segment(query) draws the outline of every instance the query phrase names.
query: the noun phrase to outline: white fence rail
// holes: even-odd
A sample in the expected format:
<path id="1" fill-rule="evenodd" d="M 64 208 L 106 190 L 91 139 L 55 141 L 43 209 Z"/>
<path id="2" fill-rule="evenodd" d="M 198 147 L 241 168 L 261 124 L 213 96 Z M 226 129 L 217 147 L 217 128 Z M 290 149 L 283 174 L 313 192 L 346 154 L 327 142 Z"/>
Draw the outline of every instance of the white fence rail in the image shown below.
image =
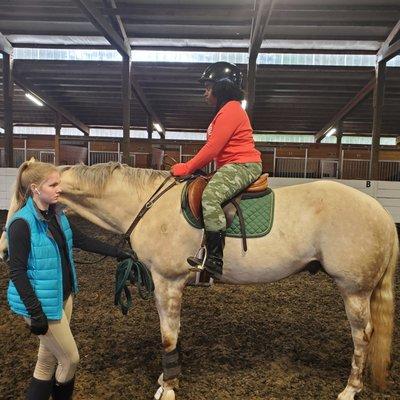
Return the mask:
<path id="1" fill-rule="evenodd" d="M 343 159 L 339 167 L 339 160 L 335 159 L 324 159 L 293 157 L 276 157 L 274 163 L 274 176 L 285 178 L 298 178 L 325 179 L 330 178 L 354 180 L 367 180 L 368 177 L 370 161 L 363 159 Z M 379 163 L 379 181 L 400 181 L 400 161 L 388 160 L 381 160 Z"/>
<path id="2" fill-rule="evenodd" d="M 396 182 L 352 180 L 341 180 L 342 183 L 357 189 L 377 199 L 387 210 L 393 217 L 396 223 L 400 223 L 400 185 Z M 17 174 L 17 168 L 0 168 L 0 209 L 7 210 L 9 206 L 13 189 Z M 287 186 L 309 182 L 313 181 L 315 179 L 293 178 L 275 178 L 273 177 L 268 180 L 271 188 L 275 189 L 283 186 Z"/>
<path id="3" fill-rule="evenodd" d="M 284 178 L 333 179 L 367 180 L 368 176 L 370 161 L 365 159 L 341 159 L 340 166 L 338 159 L 299 157 L 278 157 L 274 157 L 273 171 L 270 171 L 271 176 Z M 25 148 L 14 148 L 14 167 L 17 167 L 32 157 L 44 162 L 54 163 L 55 159 L 55 154 L 53 149 L 32 149 L 24 147 Z M 392 160 L 379 160 L 379 177 L 380 181 L 400 181 L 400 161 Z M 88 165 L 113 161 L 117 162 L 122 160 L 122 153 L 119 151 L 92 151 L 89 145 L 88 158 Z M 143 155 L 148 153 L 136 153 L 132 152 L 128 164 L 134 167 L 137 166 L 137 160 L 140 156 L 142 161 L 139 165 L 143 166 Z M 183 154 L 180 147 L 180 162 L 186 162 L 195 155 L 192 154 Z M 0 167 L 5 167 L 5 160 L 4 149 L 0 147 Z M 207 173 L 214 171 L 215 167 L 214 163 L 210 163 L 206 168 Z"/>

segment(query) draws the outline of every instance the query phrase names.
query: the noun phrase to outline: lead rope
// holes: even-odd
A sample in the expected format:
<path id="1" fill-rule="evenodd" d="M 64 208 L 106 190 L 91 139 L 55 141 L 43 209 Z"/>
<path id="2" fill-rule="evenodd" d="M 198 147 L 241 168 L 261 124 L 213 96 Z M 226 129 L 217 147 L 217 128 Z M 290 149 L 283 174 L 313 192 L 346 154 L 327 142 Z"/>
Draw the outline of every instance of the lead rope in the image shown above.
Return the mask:
<path id="1" fill-rule="evenodd" d="M 122 314 L 126 316 L 133 303 L 131 293 L 128 287 L 127 283 L 136 284 L 139 296 L 145 300 L 149 299 L 154 293 L 154 284 L 149 270 L 144 263 L 140 262 L 137 258 L 129 258 L 122 261 L 118 264 L 116 272 L 116 278 L 115 291 L 114 304 L 121 307 Z M 122 298 L 122 293 L 125 293 L 126 302 Z"/>

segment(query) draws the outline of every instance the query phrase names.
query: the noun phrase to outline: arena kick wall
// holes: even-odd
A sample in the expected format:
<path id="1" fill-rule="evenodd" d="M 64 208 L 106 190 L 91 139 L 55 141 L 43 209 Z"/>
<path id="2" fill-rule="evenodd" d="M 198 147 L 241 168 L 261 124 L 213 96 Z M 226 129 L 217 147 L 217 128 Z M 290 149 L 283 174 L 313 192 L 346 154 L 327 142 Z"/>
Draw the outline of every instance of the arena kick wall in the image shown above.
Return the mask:
<path id="1" fill-rule="evenodd" d="M 337 180 L 337 181 L 357 189 L 377 199 L 387 210 L 393 216 L 395 223 L 400 223 L 400 182 L 378 181 L 352 180 Z M 17 173 L 17 168 L 0 168 L 0 210 L 7 210 L 9 206 L 16 177 Z M 269 183 L 271 188 L 294 185 L 314 181 L 315 179 L 281 178 L 269 178 Z"/>

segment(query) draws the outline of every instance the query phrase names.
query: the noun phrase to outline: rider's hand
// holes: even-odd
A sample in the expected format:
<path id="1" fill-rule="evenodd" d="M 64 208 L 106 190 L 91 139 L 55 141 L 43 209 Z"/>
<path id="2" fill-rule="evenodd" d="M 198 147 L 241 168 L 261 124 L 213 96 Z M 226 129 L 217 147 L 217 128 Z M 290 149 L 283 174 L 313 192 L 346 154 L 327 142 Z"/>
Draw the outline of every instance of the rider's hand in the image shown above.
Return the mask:
<path id="1" fill-rule="evenodd" d="M 170 171 L 173 176 L 177 177 L 189 175 L 189 171 L 188 167 L 186 163 L 179 163 L 172 166 Z"/>

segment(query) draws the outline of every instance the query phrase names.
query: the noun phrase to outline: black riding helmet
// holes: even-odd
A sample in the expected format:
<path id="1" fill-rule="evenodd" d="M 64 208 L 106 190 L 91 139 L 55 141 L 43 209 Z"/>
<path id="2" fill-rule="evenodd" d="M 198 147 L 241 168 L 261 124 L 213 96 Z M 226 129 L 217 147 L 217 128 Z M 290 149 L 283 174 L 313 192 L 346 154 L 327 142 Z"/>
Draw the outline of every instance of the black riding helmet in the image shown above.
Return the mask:
<path id="1" fill-rule="evenodd" d="M 226 62 L 217 62 L 208 66 L 203 73 L 200 79 L 199 78 L 199 82 L 203 83 L 207 81 L 216 82 L 222 79 L 228 79 L 234 83 L 235 83 L 240 89 L 242 85 L 243 75 L 239 68 L 234 64 Z"/>

